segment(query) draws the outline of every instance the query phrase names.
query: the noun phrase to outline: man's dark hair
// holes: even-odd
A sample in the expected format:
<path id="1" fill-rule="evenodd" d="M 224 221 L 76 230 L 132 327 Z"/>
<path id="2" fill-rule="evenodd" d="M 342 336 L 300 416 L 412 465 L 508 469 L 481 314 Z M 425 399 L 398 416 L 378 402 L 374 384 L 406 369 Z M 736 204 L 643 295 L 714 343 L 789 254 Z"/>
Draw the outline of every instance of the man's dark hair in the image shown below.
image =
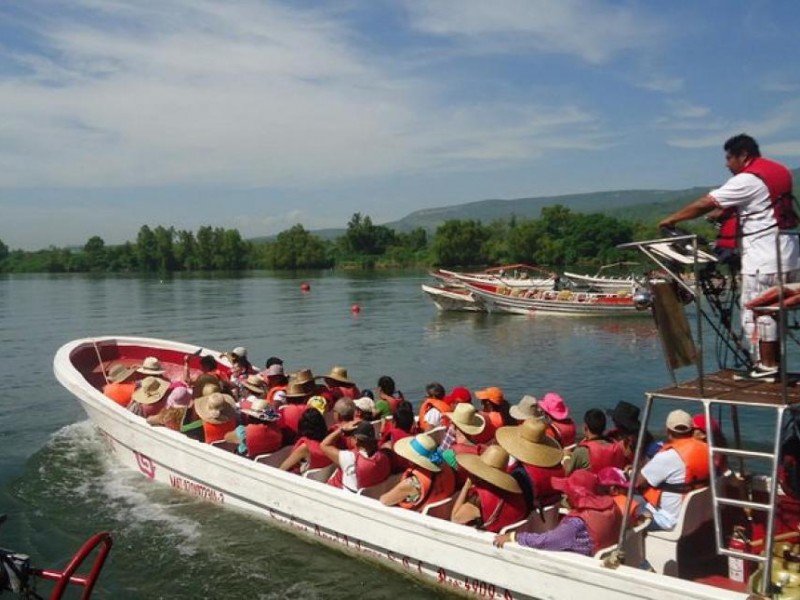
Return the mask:
<path id="1" fill-rule="evenodd" d="M 736 157 L 746 154 L 753 159 L 761 156 L 759 146 L 755 139 L 746 134 L 742 133 L 732 137 L 727 140 L 724 145 L 724 150 L 729 154 Z"/>
<path id="2" fill-rule="evenodd" d="M 393 379 L 389 376 L 384 375 L 379 378 L 377 382 L 378 387 L 387 395 L 393 395 L 396 389 L 395 383 Z"/>
<path id="3" fill-rule="evenodd" d="M 426 393 L 430 398 L 439 399 L 443 399 L 446 393 L 444 387 L 438 382 L 427 384 L 426 389 Z"/>
<path id="4" fill-rule="evenodd" d="M 282 365 L 284 364 L 282 359 L 281 359 L 277 357 L 273 356 L 268 358 L 266 362 L 265 367 L 267 369 L 274 364 L 278 364 Z"/>
<path id="5" fill-rule="evenodd" d="M 594 408 L 588 410 L 584 415 L 584 422 L 587 428 L 593 435 L 602 436 L 605 431 L 606 425 L 606 417 L 603 411 L 599 409 Z"/>
<path id="6" fill-rule="evenodd" d="M 200 362 L 201 368 L 204 372 L 208 372 L 212 371 L 217 368 L 217 362 L 213 356 L 209 355 L 205 355 L 200 358 Z"/>

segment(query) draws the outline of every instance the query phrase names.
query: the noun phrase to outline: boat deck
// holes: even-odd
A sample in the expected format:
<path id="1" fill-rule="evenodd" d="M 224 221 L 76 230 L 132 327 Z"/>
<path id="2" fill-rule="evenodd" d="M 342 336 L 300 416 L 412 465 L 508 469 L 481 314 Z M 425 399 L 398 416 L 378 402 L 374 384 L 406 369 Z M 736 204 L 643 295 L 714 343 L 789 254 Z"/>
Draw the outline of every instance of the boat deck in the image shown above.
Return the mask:
<path id="1" fill-rule="evenodd" d="M 720 403 L 761 406 L 786 406 L 800 404 L 800 374 L 794 373 L 789 375 L 785 395 L 780 378 L 776 381 L 741 379 L 735 377 L 741 373 L 730 368 L 713 373 L 707 374 L 702 378 L 697 378 L 652 392 L 650 395 L 669 399 L 695 401 L 705 399 Z"/>

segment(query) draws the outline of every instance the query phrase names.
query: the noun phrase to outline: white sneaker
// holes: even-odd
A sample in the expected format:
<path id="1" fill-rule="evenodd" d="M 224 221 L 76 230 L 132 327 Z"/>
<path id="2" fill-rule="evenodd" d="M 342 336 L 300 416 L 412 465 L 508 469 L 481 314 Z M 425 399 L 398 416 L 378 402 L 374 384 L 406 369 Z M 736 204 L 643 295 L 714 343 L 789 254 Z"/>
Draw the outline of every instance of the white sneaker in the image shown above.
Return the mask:
<path id="1" fill-rule="evenodd" d="M 753 370 L 749 374 L 750 379 L 768 379 L 777 377 L 779 374 L 779 367 L 767 367 L 759 363 L 758 363 Z"/>

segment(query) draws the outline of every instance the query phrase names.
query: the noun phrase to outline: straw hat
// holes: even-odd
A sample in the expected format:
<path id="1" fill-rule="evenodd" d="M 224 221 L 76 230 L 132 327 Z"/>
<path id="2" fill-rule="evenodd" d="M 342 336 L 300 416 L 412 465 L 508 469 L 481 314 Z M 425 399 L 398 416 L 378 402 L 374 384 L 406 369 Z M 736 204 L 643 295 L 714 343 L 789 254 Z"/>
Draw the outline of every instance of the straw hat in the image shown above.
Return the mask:
<path id="1" fill-rule="evenodd" d="M 392 447 L 395 453 L 413 463 L 430 471 L 437 472 L 441 471 L 442 458 L 435 440 L 427 434 L 423 433 L 412 437 L 407 437 L 396 441 Z"/>
<path id="2" fill-rule="evenodd" d="M 250 402 L 248 407 L 244 407 L 240 409 L 240 412 L 253 417 L 262 421 L 273 422 L 280 419 L 279 413 L 273 409 L 265 399 L 255 399 Z"/>
<path id="3" fill-rule="evenodd" d="M 165 373 L 165 371 L 157 357 L 150 356 L 145 358 L 141 366 L 136 369 L 136 372 L 147 375 L 161 375 Z"/>
<path id="4" fill-rule="evenodd" d="M 107 380 L 113 383 L 119 383 L 123 382 L 135 372 L 137 368 L 130 366 L 126 366 L 120 363 L 116 363 L 111 365 L 106 374 Z"/>
<path id="5" fill-rule="evenodd" d="M 235 418 L 235 402 L 232 396 L 219 392 L 214 393 L 198 398 L 195 403 L 195 410 L 198 416 L 204 421 L 217 425 L 225 423 Z"/>
<path id="6" fill-rule="evenodd" d="M 266 392 L 265 383 L 263 379 L 260 375 L 249 375 L 243 383 L 242 381 L 242 385 L 249 390 L 257 394 L 265 394 Z"/>
<path id="7" fill-rule="evenodd" d="M 515 419 L 523 421 L 529 418 L 539 418 L 543 416 L 543 412 L 538 405 L 538 401 L 533 395 L 524 395 L 519 402 L 519 403 L 510 407 L 509 414 Z"/>
<path id="8" fill-rule="evenodd" d="M 299 398 L 308 396 L 308 392 L 305 391 L 302 384 L 298 382 L 290 382 L 287 386 L 285 392 L 285 396 L 287 399 L 294 398 Z"/>
<path id="9" fill-rule="evenodd" d="M 559 444 L 554 440 L 546 435 L 546 425 L 542 420 L 528 419 L 518 426 L 504 427 L 497 430 L 496 435 L 497 442 L 513 457 L 525 463 L 542 467 L 551 467 L 560 464 L 563 456 L 563 452 Z"/>
<path id="10" fill-rule="evenodd" d="M 323 376 L 326 379 L 331 379 L 338 382 L 350 385 L 354 385 L 354 382 L 348 378 L 348 373 L 346 368 L 339 366 L 334 366 L 328 374 Z"/>
<path id="11" fill-rule="evenodd" d="M 541 409 L 554 420 L 563 420 L 569 418 L 569 411 L 562 397 L 558 394 L 554 392 L 548 392 L 538 404 Z"/>
<path id="12" fill-rule="evenodd" d="M 481 400 L 485 400 L 495 405 L 501 405 L 506 402 L 504 396 L 503 390 L 498 387 L 490 387 L 475 392 L 475 397 Z"/>
<path id="13" fill-rule="evenodd" d="M 484 431 L 486 424 L 485 418 L 479 414 L 473 405 L 465 403 L 458 403 L 452 412 L 444 413 L 448 417 L 454 426 L 467 435 L 477 435 Z"/>
<path id="14" fill-rule="evenodd" d="M 503 490 L 514 493 L 521 493 L 521 489 L 514 477 L 505 471 L 509 458 L 508 453 L 501 447 L 497 445 L 490 445 L 480 456 L 472 454 L 457 454 L 456 459 L 458 464 L 471 474 Z"/>
<path id="15" fill-rule="evenodd" d="M 150 376 L 143 379 L 139 388 L 133 392 L 132 399 L 140 404 L 146 405 L 158 403 L 164 397 L 170 386 L 169 382 L 161 378 L 153 376 Z"/>
<path id="16" fill-rule="evenodd" d="M 290 381 L 302 385 L 314 381 L 315 377 L 310 369 L 306 368 L 291 374 Z"/>

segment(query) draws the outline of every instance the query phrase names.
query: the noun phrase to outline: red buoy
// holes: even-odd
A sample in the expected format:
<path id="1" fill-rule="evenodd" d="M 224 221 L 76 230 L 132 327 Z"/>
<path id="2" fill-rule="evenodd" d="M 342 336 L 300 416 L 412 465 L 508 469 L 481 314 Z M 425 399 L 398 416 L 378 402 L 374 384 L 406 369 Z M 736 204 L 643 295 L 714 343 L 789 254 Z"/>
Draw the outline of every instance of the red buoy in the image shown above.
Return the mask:
<path id="1" fill-rule="evenodd" d="M 301 291 L 304 292 L 309 292 L 311 288 L 309 283 L 305 282 L 303 282 L 300 286 Z"/>
<path id="2" fill-rule="evenodd" d="M 354 314 L 359 314 L 361 311 L 361 307 L 357 304 L 353 304 L 351 307 L 351 313 Z"/>

